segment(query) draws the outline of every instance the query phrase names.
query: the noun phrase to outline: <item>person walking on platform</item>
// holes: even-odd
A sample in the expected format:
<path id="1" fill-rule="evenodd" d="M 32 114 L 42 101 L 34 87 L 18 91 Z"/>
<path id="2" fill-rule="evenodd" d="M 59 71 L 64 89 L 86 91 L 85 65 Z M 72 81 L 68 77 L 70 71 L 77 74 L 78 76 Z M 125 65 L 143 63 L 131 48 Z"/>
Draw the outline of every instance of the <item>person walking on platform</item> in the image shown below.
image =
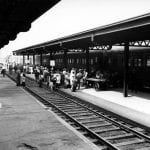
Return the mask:
<path id="1" fill-rule="evenodd" d="M 26 77 L 24 72 L 21 77 L 21 84 L 23 88 L 26 86 L 25 79 L 26 81 Z"/>
<path id="2" fill-rule="evenodd" d="M 83 86 L 86 86 L 86 80 L 88 76 L 88 73 L 85 68 L 83 71 Z"/>
<path id="3" fill-rule="evenodd" d="M 43 82 L 43 76 L 44 75 L 40 74 L 38 84 L 39 82 L 39 87 L 42 88 Z"/>
<path id="4" fill-rule="evenodd" d="M 75 92 L 76 88 L 76 78 L 75 69 L 72 69 L 70 75 L 70 79 L 71 91 L 74 92 Z"/>
<path id="5" fill-rule="evenodd" d="M 35 78 L 36 82 L 38 82 L 40 73 L 40 70 L 39 69 L 35 69 Z"/>
<path id="6" fill-rule="evenodd" d="M 79 71 L 76 75 L 77 83 L 77 87 L 79 91 L 81 85 L 79 84 L 81 84 L 81 80 L 83 76 L 82 74 L 82 70 L 80 68 Z"/>
<path id="7" fill-rule="evenodd" d="M 16 82 L 17 80 L 16 86 L 20 86 L 21 79 L 20 70 L 17 71 Z"/>
<path id="8" fill-rule="evenodd" d="M 5 77 L 6 71 L 5 67 L 3 65 L 2 69 L 1 74 L 2 72 L 3 77 Z"/>

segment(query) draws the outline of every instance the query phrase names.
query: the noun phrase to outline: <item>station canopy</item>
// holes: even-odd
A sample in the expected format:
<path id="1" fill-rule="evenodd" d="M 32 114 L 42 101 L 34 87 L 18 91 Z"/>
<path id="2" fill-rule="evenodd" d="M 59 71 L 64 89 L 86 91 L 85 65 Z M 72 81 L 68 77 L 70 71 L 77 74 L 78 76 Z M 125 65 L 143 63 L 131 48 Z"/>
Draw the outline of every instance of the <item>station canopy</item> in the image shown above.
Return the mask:
<path id="1" fill-rule="evenodd" d="M 89 47 L 93 45 L 108 45 L 121 44 L 126 42 L 145 41 L 145 46 L 149 46 L 150 44 L 149 39 L 150 41 L 150 13 L 132 18 L 118 22 L 103 26 L 89 30 L 75 34 L 60 38 L 56 39 L 43 43 L 35 45 L 18 50 L 13 51 L 14 54 L 19 55 L 26 54 L 30 54 L 34 53 L 35 54 L 48 52 L 52 51 L 56 51 L 64 49 L 69 49 L 82 48 L 84 49 Z"/>
<path id="2" fill-rule="evenodd" d="M 0 48 L 4 47 L 3 46 L 8 44 L 10 40 L 15 40 L 16 37 L 19 32 L 25 32 L 29 30 L 31 26 L 31 23 L 40 16 L 53 6 L 61 0 L 0 0 Z"/>

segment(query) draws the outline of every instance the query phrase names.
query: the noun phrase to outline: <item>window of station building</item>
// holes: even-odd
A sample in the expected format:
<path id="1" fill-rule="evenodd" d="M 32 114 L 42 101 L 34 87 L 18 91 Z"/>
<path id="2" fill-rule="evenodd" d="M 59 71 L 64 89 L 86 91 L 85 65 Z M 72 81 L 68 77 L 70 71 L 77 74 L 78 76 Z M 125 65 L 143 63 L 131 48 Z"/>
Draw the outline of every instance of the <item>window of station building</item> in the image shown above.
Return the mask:
<path id="1" fill-rule="evenodd" d="M 77 57 L 76 61 L 78 65 L 79 63 L 79 59 Z"/>

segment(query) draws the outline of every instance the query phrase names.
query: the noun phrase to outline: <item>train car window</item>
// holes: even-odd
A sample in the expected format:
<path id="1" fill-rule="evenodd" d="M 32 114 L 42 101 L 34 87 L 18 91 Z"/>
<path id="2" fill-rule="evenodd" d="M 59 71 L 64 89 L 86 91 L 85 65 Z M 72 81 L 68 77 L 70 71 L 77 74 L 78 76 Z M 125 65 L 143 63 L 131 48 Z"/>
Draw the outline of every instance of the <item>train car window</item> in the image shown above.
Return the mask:
<path id="1" fill-rule="evenodd" d="M 111 64 L 111 58 L 109 58 L 108 61 L 109 64 Z"/>
<path id="2" fill-rule="evenodd" d="M 141 67 L 142 65 L 142 59 L 138 58 L 136 59 L 134 59 L 134 66 L 137 67 Z"/>
<path id="3" fill-rule="evenodd" d="M 91 59 L 91 65 L 93 65 L 93 59 Z"/>
<path id="4" fill-rule="evenodd" d="M 138 66 L 141 67 L 142 65 L 142 59 L 138 59 Z"/>
<path id="5" fill-rule="evenodd" d="M 95 63 L 99 62 L 98 61 L 98 57 L 95 57 Z"/>
<path id="6" fill-rule="evenodd" d="M 128 64 L 128 66 L 131 66 L 132 63 L 132 59 L 130 57 Z"/>
<path id="7" fill-rule="evenodd" d="M 137 64 L 137 59 L 134 59 L 134 66 L 137 67 L 138 65 L 137 66 L 138 62 Z"/>
<path id="8" fill-rule="evenodd" d="M 147 61 L 146 66 L 149 67 L 150 67 L 150 58 L 148 58 Z"/>
<path id="9" fill-rule="evenodd" d="M 85 64 L 85 60 L 86 59 L 82 58 L 82 64 Z"/>
<path id="10" fill-rule="evenodd" d="M 72 59 L 72 63 L 74 63 L 74 59 Z"/>

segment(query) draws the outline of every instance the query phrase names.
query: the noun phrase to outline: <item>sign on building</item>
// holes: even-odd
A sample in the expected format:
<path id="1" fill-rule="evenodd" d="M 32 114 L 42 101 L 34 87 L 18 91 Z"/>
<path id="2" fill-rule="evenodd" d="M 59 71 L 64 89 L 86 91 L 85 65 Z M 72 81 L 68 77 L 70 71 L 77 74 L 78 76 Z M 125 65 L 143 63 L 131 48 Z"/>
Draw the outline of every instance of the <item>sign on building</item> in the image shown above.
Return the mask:
<path id="1" fill-rule="evenodd" d="M 55 60 L 50 60 L 50 66 L 53 66 L 51 67 L 55 66 Z"/>

